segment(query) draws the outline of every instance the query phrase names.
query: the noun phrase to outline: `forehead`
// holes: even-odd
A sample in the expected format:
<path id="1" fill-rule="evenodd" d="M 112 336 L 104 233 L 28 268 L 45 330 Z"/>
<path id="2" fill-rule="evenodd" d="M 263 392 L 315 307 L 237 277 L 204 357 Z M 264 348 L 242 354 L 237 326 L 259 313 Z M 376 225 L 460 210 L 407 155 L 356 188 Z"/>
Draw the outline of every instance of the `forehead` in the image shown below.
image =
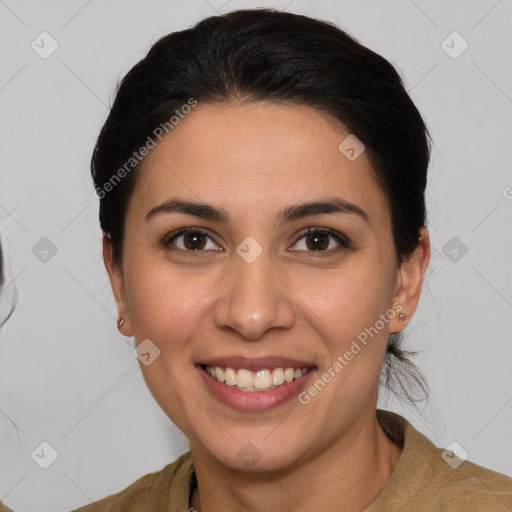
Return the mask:
<path id="1" fill-rule="evenodd" d="M 215 202 L 234 212 L 248 208 L 267 210 L 271 203 L 275 208 L 302 200 L 314 200 L 327 196 L 338 195 L 353 202 L 367 204 L 367 214 L 382 215 L 382 210 L 387 208 L 387 202 L 375 179 L 369 159 L 365 152 L 351 162 L 337 147 L 351 134 L 339 121 L 310 107 L 261 102 L 250 104 L 199 104 L 175 126 L 172 131 L 147 155 L 132 199 L 138 208 L 148 211 L 156 204 L 176 195 L 192 199 Z"/>

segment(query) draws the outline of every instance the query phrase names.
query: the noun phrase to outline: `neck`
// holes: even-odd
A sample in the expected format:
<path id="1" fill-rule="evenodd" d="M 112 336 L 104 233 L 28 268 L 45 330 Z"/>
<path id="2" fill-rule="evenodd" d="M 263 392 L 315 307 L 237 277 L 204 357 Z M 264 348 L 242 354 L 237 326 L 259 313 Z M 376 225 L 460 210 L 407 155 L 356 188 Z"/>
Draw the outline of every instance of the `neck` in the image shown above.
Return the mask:
<path id="1" fill-rule="evenodd" d="M 290 469 L 268 473 L 237 472 L 223 466 L 213 466 L 201 456 L 196 457 L 198 451 L 191 448 L 198 485 L 192 492 L 190 506 L 198 512 L 212 512 L 216 510 L 243 510 L 248 512 L 275 509 L 285 512 L 302 509 L 320 512 L 336 510 L 340 512 L 362 512 L 377 498 L 389 479 L 403 450 L 390 440 L 378 422 L 373 411 L 373 416 L 361 419 L 349 432 L 327 449 L 304 462 Z M 327 481 L 336 485 L 326 485 Z"/>

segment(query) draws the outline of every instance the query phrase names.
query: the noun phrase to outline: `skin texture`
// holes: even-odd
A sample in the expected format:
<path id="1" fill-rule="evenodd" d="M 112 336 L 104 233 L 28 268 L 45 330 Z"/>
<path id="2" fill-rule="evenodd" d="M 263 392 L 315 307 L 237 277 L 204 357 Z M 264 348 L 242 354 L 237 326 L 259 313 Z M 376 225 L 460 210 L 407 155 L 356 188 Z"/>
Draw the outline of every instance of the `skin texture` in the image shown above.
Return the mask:
<path id="1" fill-rule="evenodd" d="M 306 406 L 294 399 L 274 409 L 261 412 L 240 412 L 221 403 L 209 393 L 194 364 L 209 357 L 241 355 L 246 357 L 283 356 L 312 362 L 319 377 L 347 350 L 360 332 L 371 326 L 398 301 L 409 319 L 416 309 L 430 254 L 428 231 L 423 227 L 420 244 L 411 258 L 398 266 L 392 236 L 389 203 L 375 180 L 366 153 L 351 162 L 337 149 L 349 132 L 331 118 L 308 107 L 260 103 L 250 104 L 199 104 L 148 156 L 126 213 L 123 268 L 114 267 L 108 238 L 104 237 L 104 258 L 123 323 L 121 330 L 139 343 L 148 338 L 162 351 L 150 366 L 140 365 L 146 382 L 159 405 L 189 439 L 198 482 L 190 504 L 197 510 L 275 510 L 358 511 L 369 505 L 381 492 L 398 461 L 402 449 L 388 438 L 375 418 L 379 374 L 385 354 L 388 334 L 405 328 L 396 315 Z M 337 197 L 352 202 L 366 212 L 368 221 L 352 213 L 318 214 L 278 226 L 273 222 L 284 207 Z M 229 225 L 181 213 L 161 214 L 146 222 L 145 215 L 154 207 L 171 198 L 205 202 L 223 208 L 232 216 Z M 164 249 L 165 236 L 185 226 L 211 230 L 214 239 L 204 238 L 203 251 L 190 251 L 190 236 L 180 236 Z M 350 239 L 347 249 L 330 236 L 321 240 L 322 251 L 302 233 L 308 228 L 332 229 Z M 256 260 L 247 264 L 235 250 L 248 235 L 254 238 L 264 250 Z M 250 468 L 236 454 L 250 441 L 259 449 L 260 459 Z"/>

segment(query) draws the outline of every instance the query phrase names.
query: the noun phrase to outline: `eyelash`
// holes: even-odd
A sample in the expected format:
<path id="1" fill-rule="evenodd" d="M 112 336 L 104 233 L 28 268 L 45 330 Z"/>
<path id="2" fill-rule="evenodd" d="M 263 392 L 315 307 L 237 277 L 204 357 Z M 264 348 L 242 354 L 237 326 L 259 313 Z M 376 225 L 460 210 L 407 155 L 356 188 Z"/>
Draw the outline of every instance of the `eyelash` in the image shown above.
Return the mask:
<path id="1" fill-rule="evenodd" d="M 328 255 L 341 250 L 350 248 L 350 244 L 347 238 L 339 233 L 333 230 L 325 228 L 320 228 L 309 228 L 301 233 L 298 237 L 294 244 L 295 245 L 301 240 L 307 237 L 312 234 L 322 234 L 330 236 L 334 239 L 339 243 L 339 247 L 332 249 L 328 249 L 321 251 L 297 251 L 300 252 L 306 252 L 318 256 L 326 254 Z"/>
<path id="2" fill-rule="evenodd" d="M 165 236 L 162 242 L 162 246 L 166 249 L 174 251 L 179 251 L 185 253 L 200 253 L 205 251 L 203 250 L 186 250 L 172 247 L 171 244 L 172 241 L 180 236 L 185 235 L 189 233 L 199 233 L 204 235 L 211 239 L 215 243 L 216 243 L 212 233 L 210 231 L 200 228 L 190 227 L 180 229 Z"/>
<path id="3" fill-rule="evenodd" d="M 335 231 L 324 228 L 309 228 L 301 233 L 293 245 L 295 245 L 301 240 L 312 234 L 324 234 L 332 237 L 342 246 L 334 249 L 328 249 L 321 251 L 295 251 L 298 252 L 307 252 L 315 255 L 315 257 L 325 254 L 330 254 L 334 251 L 352 248 L 348 239 L 348 238 Z M 163 248 L 173 251 L 179 251 L 183 253 L 192 253 L 193 255 L 197 255 L 197 253 L 204 253 L 205 249 L 195 250 L 189 250 L 172 247 L 171 243 L 178 237 L 191 233 L 199 233 L 205 235 L 212 241 L 218 245 L 215 241 L 213 234 L 209 231 L 202 228 L 189 227 L 185 228 L 182 228 L 165 236 L 162 242 Z"/>

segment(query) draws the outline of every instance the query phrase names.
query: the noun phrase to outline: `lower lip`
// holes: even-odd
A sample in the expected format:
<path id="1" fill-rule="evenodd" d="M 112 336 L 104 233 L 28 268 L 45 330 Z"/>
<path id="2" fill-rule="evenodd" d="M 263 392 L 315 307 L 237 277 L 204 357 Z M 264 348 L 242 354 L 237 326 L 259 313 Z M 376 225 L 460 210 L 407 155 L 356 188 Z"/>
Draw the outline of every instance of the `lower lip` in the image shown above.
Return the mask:
<path id="1" fill-rule="evenodd" d="M 218 381 L 209 374 L 205 370 L 200 364 L 196 367 L 212 394 L 221 402 L 235 409 L 246 411 L 261 411 L 275 408 L 287 402 L 299 394 L 304 387 L 315 372 L 313 368 L 297 380 L 296 378 L 291 382 L 280 385 L 274 389 L 266 391 L 241 391 Z"/>

